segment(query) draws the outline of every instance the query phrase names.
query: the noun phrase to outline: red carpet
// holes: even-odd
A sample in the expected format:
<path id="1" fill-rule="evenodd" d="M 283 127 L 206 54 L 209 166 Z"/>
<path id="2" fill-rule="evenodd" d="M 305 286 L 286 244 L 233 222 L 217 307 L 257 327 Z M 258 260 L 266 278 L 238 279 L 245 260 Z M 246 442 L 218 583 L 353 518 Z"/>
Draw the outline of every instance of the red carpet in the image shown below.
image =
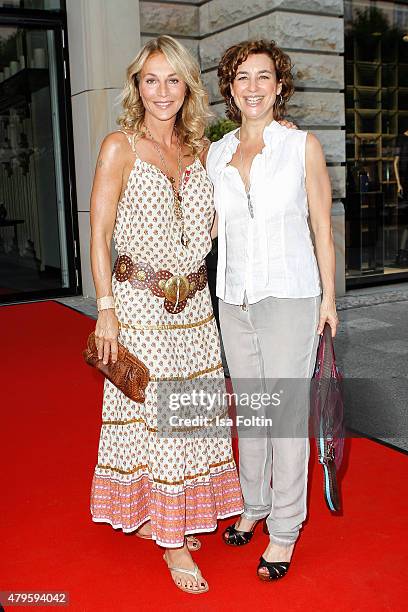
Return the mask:
<path id="1" fill-rule="evenodd" d="M 408 555 L 406 550 L 408 457 L 378 444 L 362 439 L 347 440 L 346 473 L 342 487 L 345 514 L 334 518 L 325 506 L 321 489 L 322 477 L 313 452 L 308 522 L 296 547 L 289 575 L 279 583 L 261 583 L 255 576 L 257 560 L 266 545 L 267 537 L 258 529 L 252 542 L 246 548 L 236 549 L 222 545 L 220 532 L 203 536 L 203 547 L 195 556 L 210 585 L 209 594 L 193 596 L 178 591 L 171 581 L 158 548 L 153 544 L 115 530 L 109 525 L 92 523 L 89 509 L 89 498 L 92 475 L 96 460 L 101 414 L 102 378 L 82 362 L 81 350 L 95 322 L 53 301 L 4 307 L 0 311 L 2 338 L 1 483 L 2 505 L 0 528 L 0 589 L 69 591 L 71 611 L 190 610 L 278 610 L 347 611 L 407 610 Z"/>

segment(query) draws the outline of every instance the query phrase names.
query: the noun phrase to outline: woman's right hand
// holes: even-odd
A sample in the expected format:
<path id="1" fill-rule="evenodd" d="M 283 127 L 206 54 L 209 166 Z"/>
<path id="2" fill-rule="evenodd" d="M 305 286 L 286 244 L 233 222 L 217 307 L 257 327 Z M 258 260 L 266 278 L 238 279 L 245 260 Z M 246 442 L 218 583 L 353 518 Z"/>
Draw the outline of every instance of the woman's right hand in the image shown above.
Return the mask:
<path id="1" fill-rule="evenodd" d="M 98 352 L 98 358 L 103 359 L 103 363 L 106 365 L 109 360 L 109 355 L 113 364 L 117 361 L 118 351 L 118 340 L 119 328 L 118 321 L 114 309 L 100 310 L 95 329 L 95 341 Z"/>

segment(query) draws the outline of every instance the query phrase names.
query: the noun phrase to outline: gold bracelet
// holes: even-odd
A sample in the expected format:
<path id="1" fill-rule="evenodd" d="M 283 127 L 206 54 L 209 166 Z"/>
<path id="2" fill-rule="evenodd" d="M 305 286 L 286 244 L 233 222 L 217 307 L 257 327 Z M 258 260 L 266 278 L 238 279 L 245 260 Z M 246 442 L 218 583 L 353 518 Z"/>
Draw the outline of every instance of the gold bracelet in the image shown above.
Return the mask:
<path id="1" fill-rule="evenodd" d="M 97 299 L 97 307 L 98 311 L 114 308 L 115 308 L 115 304 L 113 296 L 104 296 L 102 297 Z"/>

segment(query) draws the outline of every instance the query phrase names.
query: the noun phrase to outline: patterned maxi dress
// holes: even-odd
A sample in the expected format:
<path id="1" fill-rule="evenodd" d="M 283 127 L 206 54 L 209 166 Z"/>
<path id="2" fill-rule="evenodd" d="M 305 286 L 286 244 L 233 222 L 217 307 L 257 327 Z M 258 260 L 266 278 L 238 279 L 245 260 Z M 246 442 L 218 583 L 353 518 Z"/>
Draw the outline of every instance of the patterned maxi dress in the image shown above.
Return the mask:
<path id="1" fill-rule="evenodd" d="M 218 519 L 242 513 L 242 498 L 228 430 L 226 435 L 208 435 L 204 429 L 199 433 L 165 437 L 157 432 L 158 386 L 161 381 L 183 380 L 206 385 L 224 385 L 218 333 L 213 315 L 208 285 L 187 300 L 183 311 L 173 314 L 165 310 L 163 297 L 156 296 L 141 275 L 134 274 L 128 280 L 120 281 L 113 274 L 112 285 L 116 312 L 120 326 L 118 341 L 146 364 L 150 371 L 145 403 L 135 403 L 105 378 L 98 463 L 94 471 L 91 493 L 91 512 L 93 522 L 106 522 L 126 532 L 134 531 L 147 520 L 151 520 L 153 538 L 160 546 L 175 547 L 183 545 L 185 534 L 215 530 Z M 184 172 L 181 189 L 182 205 L 189 243 L 187 248 L 182 247 L 180 225 L 175 217 L 172 187 L 167 177 L 155 166 L 136 156 L 124 194 L 119 203 L 113 237 L 118 254 L 127 256 L 145 271 L 167 270 L 174 274 L 187 275 L 198 271 L 211 247 L 210 232 L 214 212 L 211 183 L 198 157 Z M 132 150 L 137 152 L 128 134 Z"/>

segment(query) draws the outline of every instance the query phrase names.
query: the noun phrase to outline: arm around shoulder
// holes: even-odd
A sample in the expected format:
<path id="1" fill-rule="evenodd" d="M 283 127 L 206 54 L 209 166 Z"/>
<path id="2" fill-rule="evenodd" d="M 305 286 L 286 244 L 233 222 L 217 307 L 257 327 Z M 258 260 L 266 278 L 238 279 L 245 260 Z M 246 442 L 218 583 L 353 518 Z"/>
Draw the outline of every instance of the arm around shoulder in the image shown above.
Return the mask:
<path id="1" fill-rule="evenodd" d="M 208 154 L 211 143 L 210 142 L 206 142 L 205 146 L 201 152 L 199 156 L 201 162 L 204 168 L 206 169 L 207 161 Z"/>

